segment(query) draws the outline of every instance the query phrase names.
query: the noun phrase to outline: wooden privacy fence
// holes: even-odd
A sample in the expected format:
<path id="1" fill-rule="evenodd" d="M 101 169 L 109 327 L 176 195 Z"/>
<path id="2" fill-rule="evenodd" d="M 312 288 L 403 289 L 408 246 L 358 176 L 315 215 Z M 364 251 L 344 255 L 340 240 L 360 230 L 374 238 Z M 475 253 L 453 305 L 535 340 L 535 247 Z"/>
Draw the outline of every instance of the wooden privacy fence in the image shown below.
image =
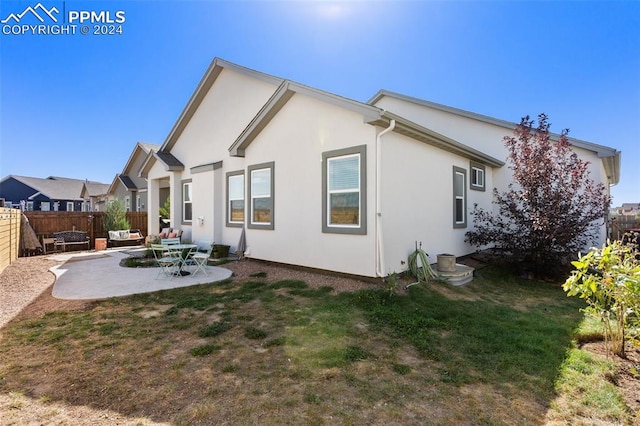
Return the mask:
<path id="1" fill-rule="evenodd" d="M 0 208 L 0 273 L 10 264 L 17 259 L 19 252 L 20 233 L 21 223 L 21 213 L 19 209 L 12 209 L 2 207 L 4 208 Z"/>
<path id="2" fill-rule="evenodd" d="M 69 212 L 51 211 L 47 212 L 37 211 L 28 211 L 24 213 L 28 218 L 30 224 L 40 241 L 44 238 L 48 238 L 52 237 L 54 232 L 74 230 L 87 232 L 91 241 L 91 248 L 95 248 L 95 238 L 107 238 L 107 232 L 103 226 L 103 212 Z M 147 212 L 126 212 L 128 222 L 129 221 L 131 229 L 139 229 L 145 237 L 148 235 L 147 230 Z"/>
<path id="3" fill-rule="evenodd" d="M 640 220 L 633 216 L 626 216 L 620 215 L 611 217 L 611 234 L 610 239 L 615 240 L 620 240 L 628 228 L 629 229 L 636 229 L 640 228 Z"/>

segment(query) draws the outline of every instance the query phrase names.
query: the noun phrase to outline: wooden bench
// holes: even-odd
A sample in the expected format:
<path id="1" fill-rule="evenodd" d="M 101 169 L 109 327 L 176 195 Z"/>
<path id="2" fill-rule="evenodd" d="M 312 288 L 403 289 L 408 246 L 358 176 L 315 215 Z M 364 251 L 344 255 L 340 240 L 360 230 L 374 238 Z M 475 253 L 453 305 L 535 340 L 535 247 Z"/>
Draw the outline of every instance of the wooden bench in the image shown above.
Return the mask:
<path id="1" fill-rule="evenodd" d="M 89 250 L 90 248 L 90 239 L 86 231 L 62 231 L 53 233 L 54 241 L 54 248 L 62 247 L 65 252 L 67 246 L 79 246 L 86 245 L 86 249 Z"/>

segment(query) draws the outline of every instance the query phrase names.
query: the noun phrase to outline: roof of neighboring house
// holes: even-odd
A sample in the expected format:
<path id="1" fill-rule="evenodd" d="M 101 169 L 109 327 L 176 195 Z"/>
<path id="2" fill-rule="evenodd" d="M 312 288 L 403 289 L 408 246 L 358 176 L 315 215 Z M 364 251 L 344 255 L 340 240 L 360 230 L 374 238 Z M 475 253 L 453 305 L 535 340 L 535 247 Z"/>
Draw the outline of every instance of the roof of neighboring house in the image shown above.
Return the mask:
<path id="1" fill-rule="evenodd" d="M 143 142 L 137 142 L 124 167 L 121 174 L 116 174 L 111 184 L 108 189 L 108 194 L 113 194 L 117 187 L 118 183 L 122 183 L 128 190 L 134 190 L 138 189 L 130 176 L 138 174 L 138 170 L 130 170 L 135 161 L 136 156 L 141 155 L 145 158 L 146 161 L 147 156 L 160 149 L 160 145 Z"/>
<path id="2" fill-rule="evenodd" d="M 366 103 L 374 105 L 381 99 L 386 96 L 423 106 L 491 124 L 512 130 L 518 126 L 518 123 L 511 122 L 464 110 L 409 96 L 383 89 L 378 92 Z M 569 142 L 574 146 L 596 153 L 603 161 L 604 166 L 613 184 L 617 184 L 619 180 L 620 168 L 620 152 L 613 148 L 578 139 L 568 137 Z M 561 136 L 555 133 L 550 133 L 551 137 L 556 140 Z"/>
<path id="3" fill-rule="evenodd" d="M 621 207 L 623 210 L 628 211 L 636 210 L 640 210 L 640 203 L 623 203 Z"/>
<path id="4" fill-rule="evenodd" d="M 34 198 L 36 195 L 41 194 L 50 199 L 55 200 L 77 200 L 79 201 L 83 199 L 81 195 L 85 184 L 98 185 L 106 185 L 99 182 L 52 176 L 45 178 L 38 178 L 13 175 L 8 175 L 3 181 L 12 178 L 34 189 L 35 193 L 30 198 Z"/>
<path id="5" fill-rule="evenodd" d="M 93 197 L 103 196 L 107 194 L 110 186 L 109 184 L 105 184 L 94 182 L 85 182 L 82 192 L 82 195 L 86 196 Z"/>

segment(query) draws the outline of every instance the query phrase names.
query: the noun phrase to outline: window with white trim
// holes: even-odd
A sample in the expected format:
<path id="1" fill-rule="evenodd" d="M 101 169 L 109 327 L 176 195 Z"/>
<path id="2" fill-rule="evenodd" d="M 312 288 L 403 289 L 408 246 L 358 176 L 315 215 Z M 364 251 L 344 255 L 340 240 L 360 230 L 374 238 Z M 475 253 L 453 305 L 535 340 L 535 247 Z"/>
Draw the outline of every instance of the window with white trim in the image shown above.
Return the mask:
<path id="1" fill-rule="evenodd" d="M 130 196 L 125 196 L 125 211 L 128 212 L 130 211 L 131 203 Z"/>
<path id="2" fill-rule="evenodd" d="M 33 211 L 34 209 L 34 202 L 32 201 L 27 201 L 26 203 L 26 207 L 27 211 Z"/>
<path id="3" fill-rule="evenodd" d="M 182 190 L 183 202 L 182 221 L 186 223 L 192 223 L 192 181 L 184 181 Z"/>
<path id="4" fill-rule="evenodd" d="M 249 192 L 248 196 L 250 204 L 249 209 L 250 215 L 248 225 L 249 228 L 274 230 L 274 163 L 271 162 L 248 167 L 249 182 L 248 187 Z"/>
<path id="5" fill-rule="evenodd" d="M 366 234 L 366 146 L 361 146 L 326 152 L 322 154 L 323 158 L 322 182 L 322 232 L 329 233 Z"/>
<path id="6" fill-rule="evenodd" d="M 50 211 L 50 202 L 41 202 L 40 205 L 40 210 L 43 211 Z"/>
<path id="7" fill-rule="evenodd" d="M 467 202 L 466 197 L 466 170 L 455 166 L 453 168 L 453 228 L 464 228 L 467 226 L 466 221 L 466 206 Z"/>
<path id="8" fill-rule="evenodd" d="M 485 166 L 475 162 L 470 162 L 470 188 L 474 190 L 483 191 L 486 189 L 485 182 L 485 174 L 486 176 Z"/>
<path id="9" fill-rule="evenodd" d="M 227 173 L 227 226 L 241 226 L 244 224 L 245 208 L 245 199 L 244 192 L 245 188 L 243 171 L 239 171 L 237 172 L 231 172 Z"/>
<path id="10" fill-rule="evenodd" d="M 74 203 L 72 202 L 67 202 L 66 205 L 66 211 L 74 211 Z"/>
<path id="11" fill-rule="evenodd" d="M 136 194 L 136 212 L 140 212 L 141 210 L 141 196 L 138 194 Z"/>

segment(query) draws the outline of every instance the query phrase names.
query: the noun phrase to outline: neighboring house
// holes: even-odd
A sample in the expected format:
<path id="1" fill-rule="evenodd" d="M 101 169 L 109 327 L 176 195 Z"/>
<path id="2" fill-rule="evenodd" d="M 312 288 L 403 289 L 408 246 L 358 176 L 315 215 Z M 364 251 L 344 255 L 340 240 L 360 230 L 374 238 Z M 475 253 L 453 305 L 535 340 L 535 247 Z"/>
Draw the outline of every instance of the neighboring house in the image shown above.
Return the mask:
<path id="1" fill-rule="evenodd" d="M 5 205 L 10 205 L 30 211 L 87 211 L 90 207 L 90 196 L 85 199 L 82 195 L 85 185 L 104 185 L 97 182 L 53 176 L 46 178 L 38 178 L 10 175 L 0 180 L 0 198 L 5 199 Z"/>
<path id="2" fill-rule="evenodd" d="M 157 227 L 155 220 L 160 204 L 160 189 L 168 184 L 171 198 L 171 225 L 184 230 L 183 239 L 208 239 L 235 247 L 245 227 L 248 257 L 371 277 L 382 276 L 405 270 L 407 257 L 419 240 L 432 259 L 441 252 L 464 256 L 476 249 L 465 242 L 465 234 L 472 226 L 468 214 L 473 205 L 492 209 L 492 188 L 505 189 L 511 178 L 502 137 L 511 134 L 515 124 L 387 92 L 380 92 L 368 103 L 362 103 L 215 59 L 159 150 L 149 154 L 139 173 L 148 180 L 149 233 Z M 579 156 L 591 162 L 592 178 L 608 186 L 618 182 L 620 154 L 617 150 L 581 141 L 571 140 Z"/>
<path id="3" fill-rule="evenodd" d="M 636 216 L 640 215 L 640 203 L 623 203 L 619 210 L 620 215 L 631 216 Z"/>
<path id="4" fill-rule="evenodd" d="M 111 199 L 116 199 L 120 201 L 127 211 L 147 211 L 147 183 L 146 179 L 139 176 L 139 171 L 149 155 L 158 150 L 161 146 L 153 144 L 138 142 L 134 148 L 130 156 L 121 173 L 117 174 L 109 187 L 107 192 Z M 169 193 L 167 184 L 161 199 L 163 204 Z"/>
<path id="5" fill-rule="evenodd" d="M 109 201 L 108 191 L 110 186 L 109 184 L 105 184 L 93 182 L 85 181 L 81 192 L 81 196 L 85 201 L 85 205 L 88 211 L 104 211 L 106 203 Z"/>

